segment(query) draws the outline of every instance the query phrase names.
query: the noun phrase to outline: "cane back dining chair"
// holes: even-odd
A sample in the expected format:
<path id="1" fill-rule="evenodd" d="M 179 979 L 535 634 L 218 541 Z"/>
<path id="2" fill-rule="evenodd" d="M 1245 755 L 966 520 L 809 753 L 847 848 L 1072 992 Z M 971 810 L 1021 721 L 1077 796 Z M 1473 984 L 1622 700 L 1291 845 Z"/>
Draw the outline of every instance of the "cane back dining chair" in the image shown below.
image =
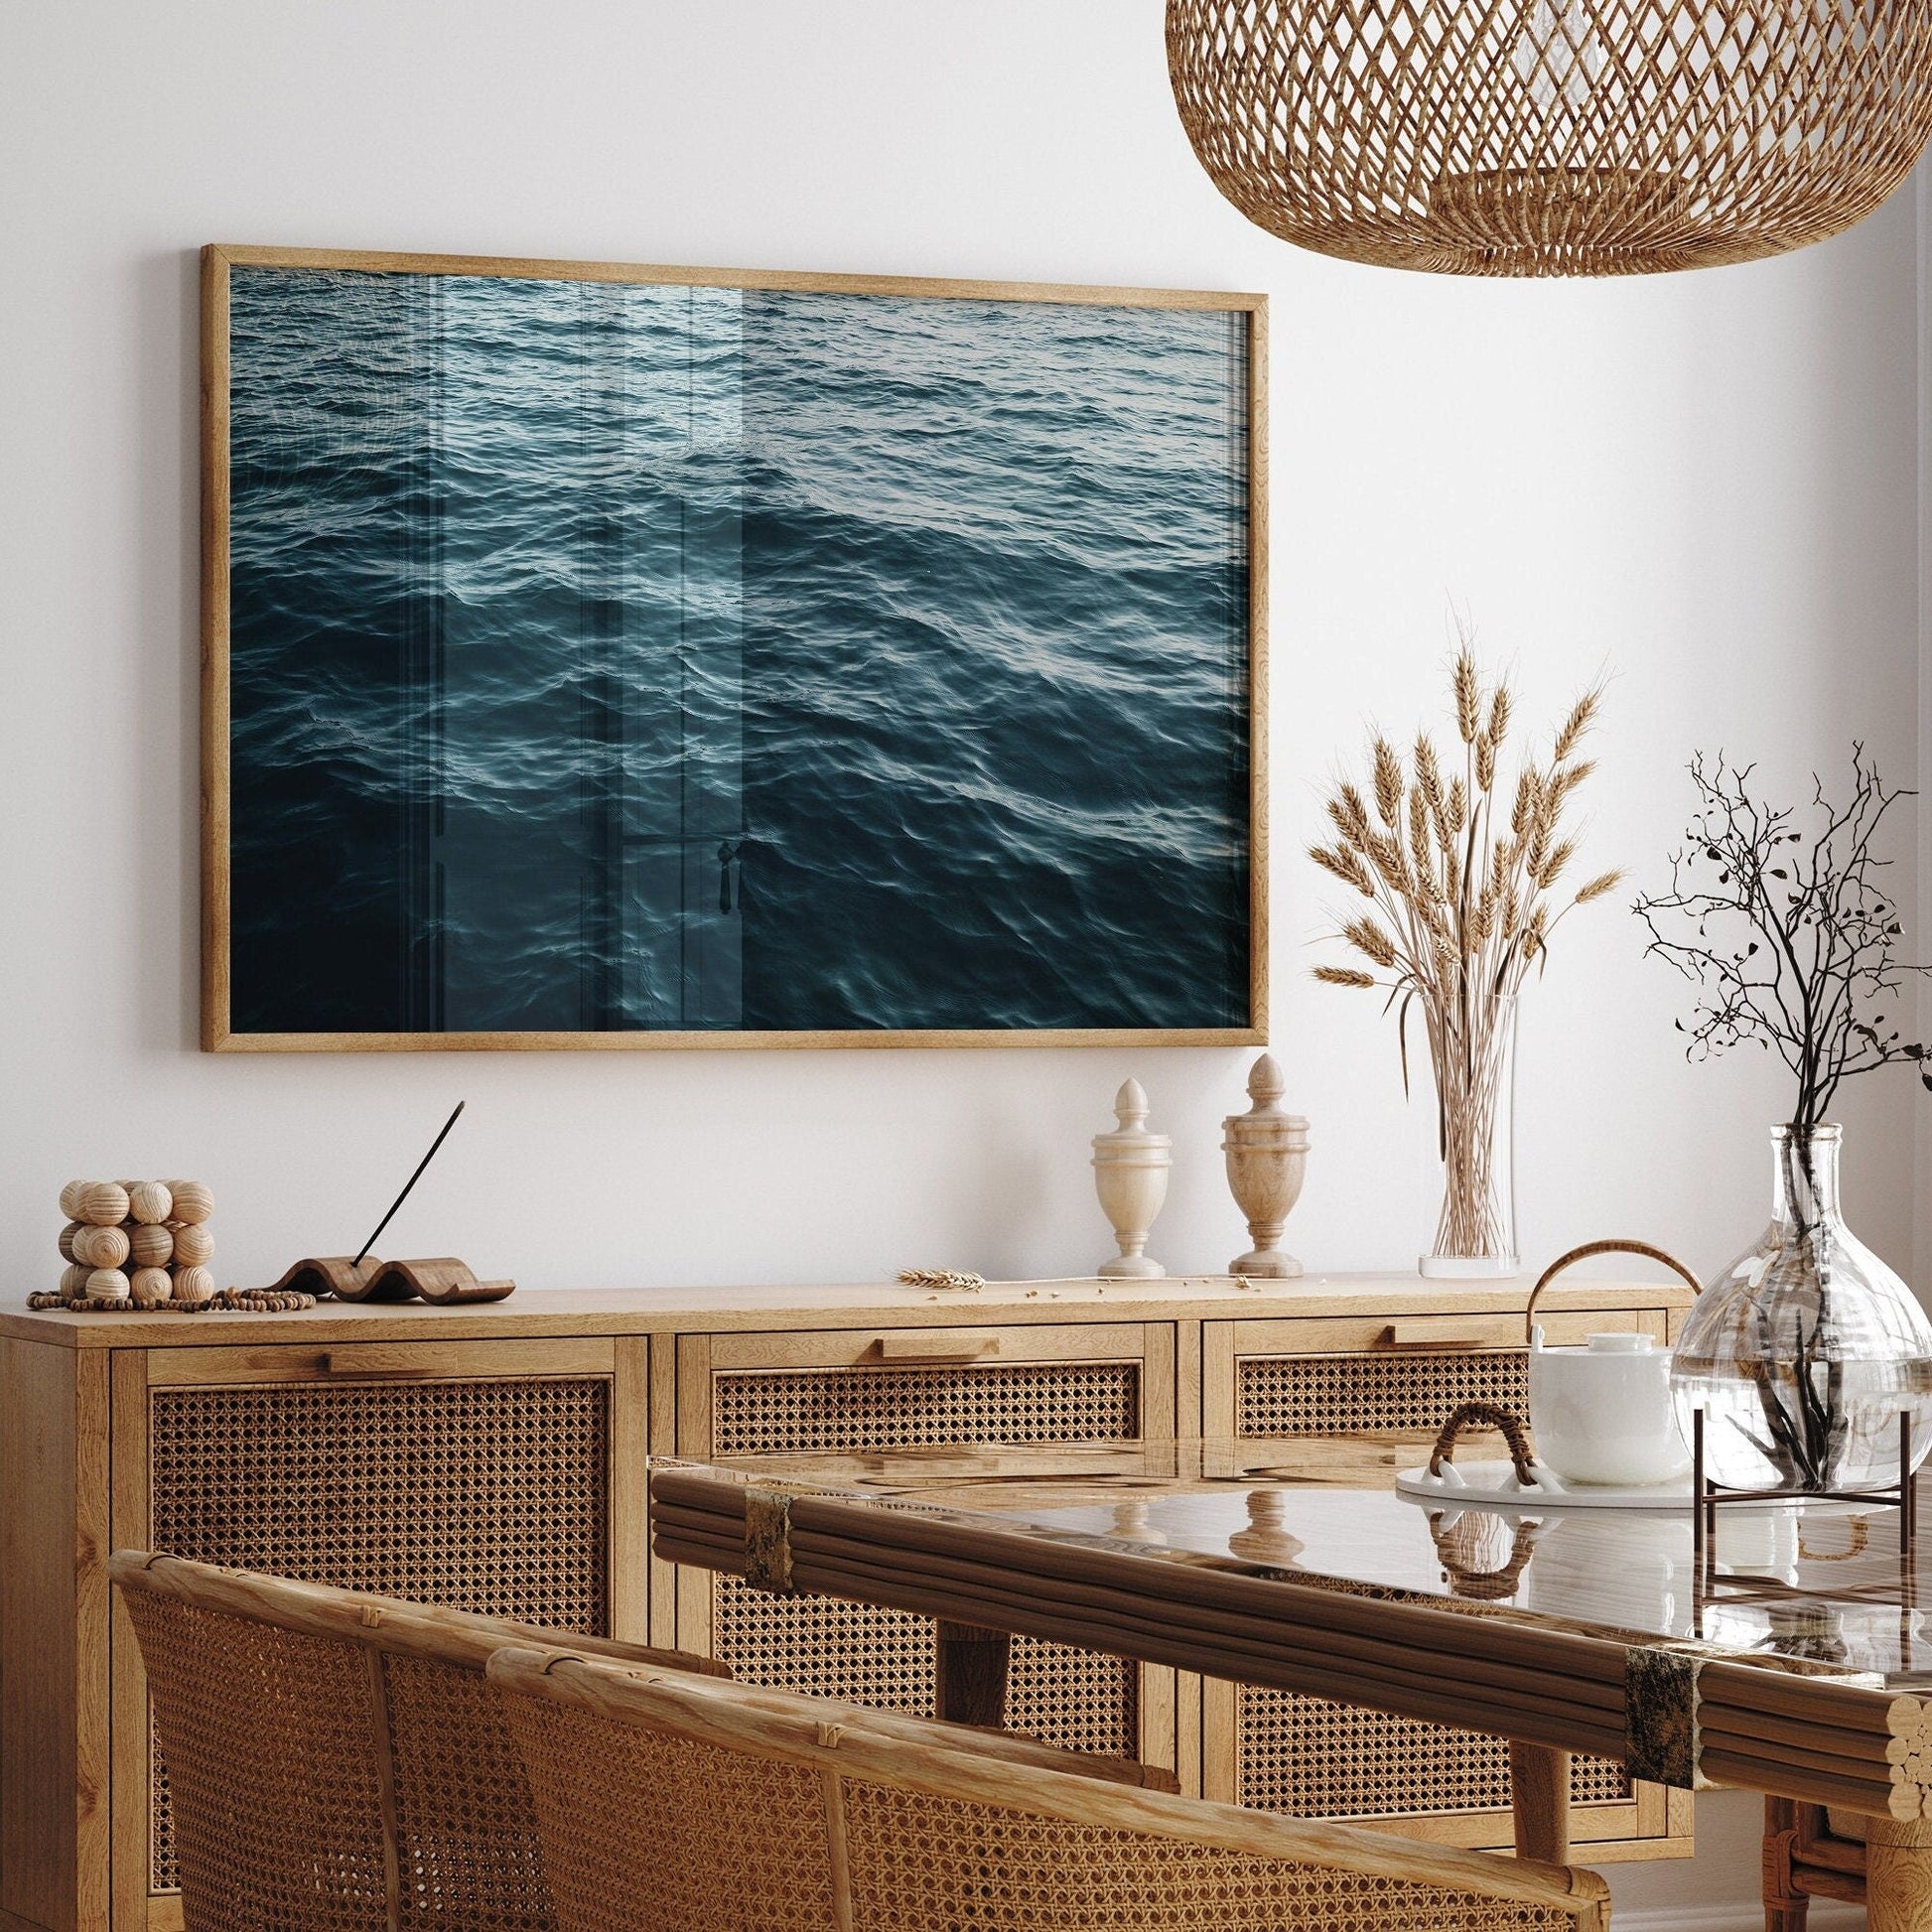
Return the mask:
<path id="1" fill-rule="evenodd" d="M 453 1932 L 548 1932 L 556 1924 L 521 1758 L 483 1675 L 485 1657 L 506 1642 L 546 1642 L 557 1633 L 503 1620 L 138 1552 L 120 1552 L 110 1561 L 142 1653 L 175 1807 L 184 1915 L 189 1932 L 383 1932 L 434 1925 Z M 572 1648 L 628 1664 L 723 1676 L 723 1665 L 678 1653 L 573 1636 Z"/>
<path id="2" fill-rule="evenodd" d="M 489 1658 L 487 1678 L 507 1692 L 501 1710 L 523 1753 L 562 1932 L 1601 1932 L 1608 1924 L 1608 1889 L 1595 1872 L 1426 1845 L 1357 1828 L 1317 1825 L 1190 1800 L 995 1755 L 959 1727 L 905 1719 L 884 1725 L 870 1711 L 659 1671 L 554 1647 L 508 1647 Z"/>
<path id="3" fill-rule="evenodd" d="M 560 1633 L 485 1616 L 127 1550 L 110 1561 L 142 1652 L 175 1808 L 187 1932 L 549 1932 L 557 1924 L 522 1760 L 483 1670 L 486 1657 L 505 1645 L 554 1645 Z M 1161 1785 L 1168 1774 L 1129 1760 L 1072 1753 L 1026 1737 L 941 1725 L 967 1748 L 1015 1765 L 1053 1768 L 1104 1784 Z M 700 1683 L 730 1676 L 710 1658 L 571 1635 L 570 1652 Z M 884 1736 L 921 1738 L 933 1726 L 888 1714 L 866 1714 Z M 850 1707 L 826 1706 L 834 1717 L 859 1717 Z"/>

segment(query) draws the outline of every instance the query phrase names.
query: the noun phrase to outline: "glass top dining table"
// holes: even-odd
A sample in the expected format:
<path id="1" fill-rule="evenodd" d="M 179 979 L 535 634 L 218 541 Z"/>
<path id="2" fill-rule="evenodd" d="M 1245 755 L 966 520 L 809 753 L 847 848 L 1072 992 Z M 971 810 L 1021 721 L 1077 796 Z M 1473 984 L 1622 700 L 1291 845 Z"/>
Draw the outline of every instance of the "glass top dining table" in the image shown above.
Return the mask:
<path id="1" fill-rule="evenodd" d="M 1413 1496 L 1396 1487 L 1428 1450 L 1398 1439 L 1298 1439 L 1024 1446 L 982 1444 L 651 1461 L 652 1548 L 669 1562 L 735 1575 L 771 1593 L 825 1595 L 927 1615 L 935 1624 L 939 1716 L 998 1724 L 1005 1644 L 1018 1634 L 1481 1731 L 1508 1739 L 1519 1853 L 1566 1859 L 1570 1753 L 1619 1760 L 1632 1777 L 1684 1790 L 1719 1784 L 1863 1815 L 1868 1919 L 1889 1932 L 1932 1932 L 1932 1648 L 1918 1604 L 1925 1555 L 1899 1508 L 1836 1501 L 1725 1504 L 1700 1540 L 1688 1494 L 1640 1510 L 1593 1507 L 1574 1495 L 1503 1503 L 1477 1493 L 1499 1472 L 1466 1462 L 1461 1494 Z"/>
<path id="2" fill-rule="evenodd" d="M 1697 1550 L 1688 1491 L 1645 1508 L 1601 1508 L 1554 1498 L 1492 1500 L 1478 1487 L 1440 1497 L 1396 1492 L 1390 1453 L 1367 1440 L 1242 1440 L 1030 1446 L 983 1445 L 724 1457 L 703 1465 L 660 1457 L 654 1464 L 660 1489 L 699 1469 L 722 1484 L 820 1497 L 872 1518 L 910 1517 L 1032 1547 L 1129 1556 L 1138 1563 L 1373 1594 L 1643 1644 L 1686 1641 L 1744 1662 L 1789 1663 L 1860 1674 L 1893 1689 L 1932 1685 L 1932 1639 L 1917 1603 L 1926 1558 L 1921 1548 L 1901 1558 L 1899 1511 L 1834 1501 L 1722 1507 L 1708 1550 Z"/>

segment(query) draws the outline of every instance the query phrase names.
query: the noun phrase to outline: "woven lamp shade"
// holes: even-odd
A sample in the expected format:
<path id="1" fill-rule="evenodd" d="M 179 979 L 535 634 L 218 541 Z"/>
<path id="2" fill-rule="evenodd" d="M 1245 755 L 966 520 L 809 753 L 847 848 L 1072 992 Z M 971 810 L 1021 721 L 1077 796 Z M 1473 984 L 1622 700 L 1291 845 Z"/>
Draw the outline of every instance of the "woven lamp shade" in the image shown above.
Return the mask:
<path id="1" fill-rule="evenodd" d="M 1505 276 L 1633 274 L 1740 262 L 1811 244 L 1873 211 L 1909 174 L 1932 128 L 1932 0 L 1168 0 L 1167 33 L 1171 76 L 1182 123 L 1201 163 L 1222 194 L 1252 221 L 1296 244 L 1355 261 L 1438 272 Z"/>

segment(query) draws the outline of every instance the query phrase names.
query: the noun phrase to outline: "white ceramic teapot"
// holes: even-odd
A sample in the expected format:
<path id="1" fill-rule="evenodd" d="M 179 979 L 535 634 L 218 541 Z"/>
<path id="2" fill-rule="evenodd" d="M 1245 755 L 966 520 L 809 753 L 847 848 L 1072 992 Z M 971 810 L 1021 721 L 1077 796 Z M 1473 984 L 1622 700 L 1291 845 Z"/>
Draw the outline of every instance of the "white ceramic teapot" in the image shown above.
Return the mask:
<path id="1" fill-rule="evenodd" d="M 1697 1292 L 1701 1284 L 1688 1268 L 1664 1251 L 1639 1242 L 1615 1240 L 1587 1244 L 1561 1257 L 1539 1278 L 1526 1307 L 1530 1419 L 1537 1458 L 1565 1483 L 1634 1487 L 1671 1482 L 1689 1473 L 1692 1456 L 1680 1434 L 1671 1397 L 1671 1352 L 1647 1335 L 1625 1332 L 1588 1334 L 1585 1346 L 1548 1347 L 1533 1314 L 1540 1295 L 1561 1272 L 1580 1260 L 1598 1254 L 1621 1252 L 1641 1255 L 1671 1268 Z"/>

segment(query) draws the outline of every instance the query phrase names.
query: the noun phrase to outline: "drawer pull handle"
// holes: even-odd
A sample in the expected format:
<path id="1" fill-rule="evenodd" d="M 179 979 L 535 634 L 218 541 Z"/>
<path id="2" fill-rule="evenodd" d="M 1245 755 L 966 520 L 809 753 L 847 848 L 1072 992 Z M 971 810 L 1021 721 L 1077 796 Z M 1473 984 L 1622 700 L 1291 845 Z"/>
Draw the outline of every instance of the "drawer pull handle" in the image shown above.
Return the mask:
<path id="1" fill-rule="evenodd" d="M 387 1380 L 427 1379 L 435 1373 L 434 1369 L 428 1364 L 378 1356 L 360 1356 L 352 1352 L 338 1354 L 324 1351 L 318 1358 L 318 1366 L 323 1374 L 335 1379 Z"/>
<path id="2" fill-rule="evenodd" d="M 1000 1337 L 995 1334 L 942 1334 L 929 1337 L 883 1335 L 875 1338 L 868 1353 L 881 1362 L 945 1364 L 975 1362 L 1000 1354 Z"/>
<path id="3" fill-rule="evenodd" d="M 1403 1350 L 1467 1351 L 1498 1348 L 1498 1344 L 1491 1339 L 1480 1335 L 1448 1332 L 1423 1322 L 1397 1320 L 1389 1323 L 1378 1337 L 1378 1346 Z"/>

